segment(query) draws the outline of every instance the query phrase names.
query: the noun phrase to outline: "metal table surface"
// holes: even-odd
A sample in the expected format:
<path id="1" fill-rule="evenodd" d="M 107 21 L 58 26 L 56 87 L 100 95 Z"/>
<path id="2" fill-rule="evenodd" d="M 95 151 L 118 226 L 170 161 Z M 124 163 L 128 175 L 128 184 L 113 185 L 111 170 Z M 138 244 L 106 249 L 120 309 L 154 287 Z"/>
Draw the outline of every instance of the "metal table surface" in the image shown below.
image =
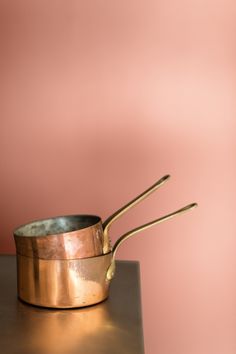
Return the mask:
<path id="1" fill-rule="evenodd" d="M 132 353 L 139 354 L 144 353 L 141 308 L 139 272 L 139 263 L 134 261 L 117 261 L 117 268 L 116 275 L 111 285 L 109 298 L 102 303 L 85 308 L 60 310 L 41 308 L 26 304 L 17 299 L 16 280 L 16 257 L 3 255 L 0 258 L 0 352 L 6 354 L 96 354 L 117 354 Z"/>

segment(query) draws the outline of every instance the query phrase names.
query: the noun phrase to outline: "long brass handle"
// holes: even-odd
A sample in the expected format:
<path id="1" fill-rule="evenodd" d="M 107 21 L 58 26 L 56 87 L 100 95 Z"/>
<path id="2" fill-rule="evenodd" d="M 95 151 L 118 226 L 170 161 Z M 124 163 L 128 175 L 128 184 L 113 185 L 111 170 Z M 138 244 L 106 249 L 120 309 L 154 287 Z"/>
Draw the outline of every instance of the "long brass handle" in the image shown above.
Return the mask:
<path id="1" fill-rule="evenodd" d="M 112 249 L 112 259 L 110 267 L 108 268 L 107 275 L 107 279 L 110 280 L 113 278 L 115 270 L 115 257 L 118 247 L 126 240 L 137 233 L 158 224 L 162 223 L 162 222 L 172 218 L 177 215 L 183 214 L 184 213 L 196 207 L 197 207 L 197 203 L 192 203 L 180 209 L 162 217 L 133 229 L 127 232 L 118 239 L 114 245 Z"/>
<path id="2" fill-rule="evenodd" d="M 132 200 L 128 203 L 122 207 L 109 217 L 107 218 L 103 224 L 103 232 L 104 236 L 103 247 L 103 254 L 105 254 L 112 250 L 110 248 L 109 231 L 111 224 L 124 214 L 127 211 L 142 201 L 164 184 L 170 177 L 170 175 L 165 175 L 154 184 L 145 191 Z"/>

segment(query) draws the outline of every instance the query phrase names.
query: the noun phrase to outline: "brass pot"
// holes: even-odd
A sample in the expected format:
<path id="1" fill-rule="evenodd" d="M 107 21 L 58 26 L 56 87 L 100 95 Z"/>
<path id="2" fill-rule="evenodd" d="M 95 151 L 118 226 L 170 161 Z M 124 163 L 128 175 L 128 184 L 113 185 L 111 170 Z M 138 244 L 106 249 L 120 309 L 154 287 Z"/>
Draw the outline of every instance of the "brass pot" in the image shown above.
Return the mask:
<path id="1" fill-rule="evenodd" d="M 112 248 L 108 232 L 112 223 L 129 209 L 138 203 L 162 185 L 171 176 L 167 175 L 162 178 L 147 190 L 113 214 L 103 224 L 100 217 L 93 215 L 80 215 L 64 216 L 36 221 L 19 227 L 14 232 L 14 236 L 17 253 L 17 269 L 18 295 L 22 300 L 35 305 L 47 307 L 65 308 L 82 307 L 100 302 L 107 298 L 109 290 L 109 285 L 115 273 L 115 256 L 118 248 L 124 240 L 141 231 L 187 211 L 197 206 L 194 202 L 174 212 L 129 231 L 117 240 Z"/>

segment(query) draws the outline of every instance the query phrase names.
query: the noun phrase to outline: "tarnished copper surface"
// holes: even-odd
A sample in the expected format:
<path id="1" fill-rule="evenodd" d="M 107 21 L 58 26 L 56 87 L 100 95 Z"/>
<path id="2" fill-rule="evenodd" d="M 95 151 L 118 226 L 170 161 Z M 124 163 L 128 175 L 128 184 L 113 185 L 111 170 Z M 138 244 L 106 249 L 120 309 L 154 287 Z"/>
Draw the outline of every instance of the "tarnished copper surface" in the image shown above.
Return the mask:
<path id="1" fill-rule="evenodd" d="M 64 308 L 81 307 L 86 306 L 100 302 L 107 298 L 109 289 L 110 282 L 106 277 L 106 273 L 111 263 L 112 253 L 108 254 L 84 259 L 68 260 L 45 260 L 17 255 L 17 263 L 18 275 L 17 279 L 18 285 L 18 294 L 21 299 L 27 302 L 35 305 L 47 307 Z"/>
<path id="2" fill-rule="evenodd" d="M 14 235 L 17 253 L 24 256 L 40 258 L 41 259 L 71 259 L 91 257 L 101 255 L 103 247 L 103 230 L 101 220 L 96 224 L 80 230 L 52 235 L 40 236 L 20 236 L 14 233 Z"/>

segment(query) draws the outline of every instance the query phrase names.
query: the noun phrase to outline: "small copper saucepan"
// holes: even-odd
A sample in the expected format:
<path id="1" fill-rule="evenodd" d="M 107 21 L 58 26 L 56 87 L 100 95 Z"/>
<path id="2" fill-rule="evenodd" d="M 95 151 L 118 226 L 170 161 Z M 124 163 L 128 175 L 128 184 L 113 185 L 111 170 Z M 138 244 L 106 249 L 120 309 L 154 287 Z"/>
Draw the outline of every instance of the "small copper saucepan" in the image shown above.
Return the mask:
<path id="1" fill-rule="evenodd" d="M 136 228 L 126 233 L 117 240 L 112 248 L 110 241 L 109 232 L 110 225 L 128 210 L 148 196 L 166 182 L 170 176 L 166 175 L 144 192 L 116 212 L 103 223 L 100 217 L 93 215 L 78 215 L 64 216 L 40 220 L 21 226 L 14 231 L 14 235 L 17 253 L 17 269 L 18 295 L 22 300 L 35 305 L 47 307 L 66 308 L 81 307 L 98 303 L 107 298 L 109 290 L 109 285 L 115 273 L 115 256 L 118 248 L 124 240 L 141 231 L 196 207 L 196 203 L 190 204 L 174 212 Z"/>

